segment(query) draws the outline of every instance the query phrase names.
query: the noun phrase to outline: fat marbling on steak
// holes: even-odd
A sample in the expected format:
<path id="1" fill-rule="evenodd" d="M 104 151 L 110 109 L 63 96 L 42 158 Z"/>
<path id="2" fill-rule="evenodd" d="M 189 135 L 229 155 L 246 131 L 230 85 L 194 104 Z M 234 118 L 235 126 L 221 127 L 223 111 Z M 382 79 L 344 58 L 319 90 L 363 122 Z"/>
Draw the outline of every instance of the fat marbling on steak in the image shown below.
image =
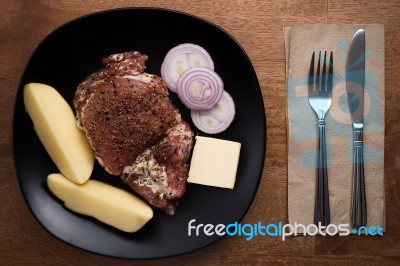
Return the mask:
<path id="1" fill-rule="evenodd" d="M 190 148 L 192 145 L 193 134 L 188 124 L 183 121 L 168 130 L 166 137 L 157 144 L 147 149 L 141 154 L 137 158 L 133 164 L 124 168 L 122 179 L 135 191 L 140 191 L 140 193 L 150 204 L 163 210 L 172 216 L 175 212 L 177 201 L 185 193 L 186 187 L 186 181 L 188 174 L 188 167 L 187 163 L 181 163 L 188 161 L 190 154 Z"/>
<path id="2" fill-rule="evenodd" d="M 114 175 L 119 175 L 135 191 L 141 195 L 151 204 L 164 210 L 170 214 L 174 213 L 177 199 L 183 195 L 186 189 L 186 181 L 188 174 L 188 155 L 192 147 L 193 134 L 189 126 L 182 120 L 178 110 L 171 102 L 168 96 L 168 88 L 159 76 L 145 73 L 145 63 L 148 57 L 138 52 L 126 52 L 119 54 L 115 54 L 103 59 L 104 68 L 88 77 L 77 87 L 74 99 L 74 105 L 77 116 L 77 124 L 85 133 L 93 149 L 96 158 L 106 171 Z M 157 175 L 154 166 L 158 169 Z"/>

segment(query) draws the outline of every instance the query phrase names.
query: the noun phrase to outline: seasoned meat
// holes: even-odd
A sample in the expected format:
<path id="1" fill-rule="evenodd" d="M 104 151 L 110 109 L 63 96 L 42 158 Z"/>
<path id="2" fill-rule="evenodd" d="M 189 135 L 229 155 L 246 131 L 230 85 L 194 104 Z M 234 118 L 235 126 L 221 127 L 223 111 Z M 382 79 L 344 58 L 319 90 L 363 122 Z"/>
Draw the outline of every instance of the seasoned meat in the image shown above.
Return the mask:
<path id="1" fill-rule="evenodd" d="M 107 64 L 105 69 L 91 75 L 84 82 L 79 85 L 74 98 L 74 104 L 77 112 L 78 124 L 85 132 L 99 162 L 110 174 L 121 175 L 124 166 L 131 165 L 138 155 L 164 138 L 168 129 L 172 127 L 181 120 L 178 110 L 173 106 L 168 97 L 168 91 L 160 77 L 142 72 L 145 68 L 144 63 L 147 57 L 135 52 L 109 56 L 102 61 Z"/>
<path id="2" fill-rule="evenodd" d="M 79 113 L 83 105 L 87 103 L 88 98 L 96 89 L 99 84 L 103 83 L 111 77 L 116 77 L 135 76 L 144 73 L 145 68 L 145 63 L 148 58 L 148 56 L 135 51 L 136 52 L 128 52 L 117 54 L 111 55 L 108 57 L 103 59 L 102 62 L 105 67 L 99 71 L 91 75 L 87 78 L 79 85 L 75 94 L 74 101 L 74 105 L 78 114 L 78 120 L 79 118 Z M 161 78 L 151 75 L 148 76 L 157 80 L 161 81 Z M 166 85 L 160 85 L 160 89 L 161 88 L 167 91 Z"/>
<path id="3" fill-rule="evenodd" d="M 176 200 L 185 193 L 186 181 L 188 174 L 188 157 L 192 147 L 192 132 L 189 126 L 182 120 L 178 110 L 171 102 L 168 97 L 168 89 L 160 77 L 145 72 L 145 63 L 148 57 L 138 52 L 128 52 L 109 56 L 103 60 L 104 68 L 91 75 L 78 86 L 74 99 L 74 104 L 77 116 L 77 124 L 85 133 L 93 149 L 96 158 L 106 171 L 114 175 L 122 175 L 122 179 L 135 191 L 142 195 L 151 204 L 162 209 L 171 214 L 175 212 Z M 139 181 L 150 179 L 148 174 L 138 174 L 138 169 L 143 165 L 149 165 L 150 169 L 156 164 L 167 172 L 152 170 L 151 179 L 159 183 L 157 180 L 162 180 L 162 190 L 156 189 L 145 190 L 143 185 L 139 185 Z"/>
<path id="4" fill-rule="evenodd" d="M 188 161 L 193 140 L 193 134 L 187 123 L 181 122 L 167 132 L 167 136 L 157 144 L 141 153 L 131 166 L 126 166 L 121 177 L 132 189 L 144 197 L 150 204 L 163 210 L 169 214 L 174 215 L 177 204 L 177 199 L 183 196 L 186 190 L 186 180 L 188 176 Z"/>

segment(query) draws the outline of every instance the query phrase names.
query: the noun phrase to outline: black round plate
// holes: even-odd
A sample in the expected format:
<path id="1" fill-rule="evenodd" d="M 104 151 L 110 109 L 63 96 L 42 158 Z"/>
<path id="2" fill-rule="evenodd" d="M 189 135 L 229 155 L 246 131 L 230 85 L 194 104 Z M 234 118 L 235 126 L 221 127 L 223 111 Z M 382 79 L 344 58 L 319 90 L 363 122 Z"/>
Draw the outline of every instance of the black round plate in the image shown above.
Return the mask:
<path id="1" fill-rule="evenodd" d="M 63 25 L 50 34 L 37 48 L 30 59 L 21 79 L 17 94 L 14 113 L 13 138 L 15 165 L 21 189 L 29 208 L 40 224 L 54 236 L 69 244 L 95 253 L 122 258 L 159 258 L 187 253 L 209 245 L 222 237 L 217 235 L 207 236 L 203 233 L 198 236 L 188 236 L 188 222 L 196 218 L 194 225 L 202 223 L 227 224 L 241 220 L 250 206 L 257 191 L 262 172 L 265 155 L 266 128 L 264 108 L 260 87 L 253 67 L 247 55 L 236 41 L 222 29 L 202 19 L 186 14 L 169 10 L 148 8 L 129 8 L 112 10 L 88 15 Z M 242 145 L 236 183 L 234 190 L 189 184 L 185 196 L 181 199 L 175 216 L 170 216 L 156 209 L 153 218 L 138 232 L 129 234 L 121 232 L 92 218 L 76 214 L 68 210 L 48 190 L 45 182 L 47 175 L 58 171 L 41 144 L 33 128 L 33 124 L 25 111 L 22 94 L 24 84 L 32 82 L 44 83 L 55 87 L 71 105 L 74 93 L 78 84 L 90 74 L 100 69 L 102 58 L 114 53 L 136 50 L 148 55 L 147 72 L 160 75 L 160 67 L 164 57 L 171 48 L 182 43 L 192 43 L 200 45 L 209 52 L 215 63 L 215 70 L 224 81 L 226 90 L 232 95 L 236 105 L 236 116 L 234 121 L 226 131 L 213 137 L 240 142 Z M 97 163 L 91 177 L 129 190 L 118 177 L 109 176 Z M 189 112 L 181 104 L 175 95 L 171 92 L 171 99 L 181 111 L 184 119 L 191 123 Z M 207 135 L 200 132 L 196 134 Z"/>

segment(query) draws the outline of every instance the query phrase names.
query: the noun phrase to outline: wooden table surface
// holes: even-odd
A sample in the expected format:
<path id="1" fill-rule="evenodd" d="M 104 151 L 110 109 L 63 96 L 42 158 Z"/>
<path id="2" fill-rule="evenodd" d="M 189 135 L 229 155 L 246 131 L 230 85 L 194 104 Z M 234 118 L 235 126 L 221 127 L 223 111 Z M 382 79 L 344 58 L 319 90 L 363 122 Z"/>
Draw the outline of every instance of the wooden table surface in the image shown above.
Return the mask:
<path id="1" fill-rule="evenodd" d="M 289 1 L 280 0 L 274 1 L 242 0 L 232 1 L 178 1 L 170 0 L 104 1 L 8 0 L 2 0 L 0 10 L 0 126 L 0 265 L 52 264 L 95 265 L 128 265 L 148 263 L 165 264 L 334 264 L 400 264 L 400 144 L 400 125 L 399 121 L 400 105 L 400 50 L 400 1 L 387 1 L 383 0 L 363 1 L 348 0 L 326 1 L 313 0 Z M 12 118 L 14 98 L 22 72 L 30 56 L 41 40 L 58 26 L 80 16 L 97 11 L 127 6 L 150 7 L 160 7 L 183 11 L 206 19 L 222 27 L 237 39 L 248 54 L 255 68 L 262 89 L 268 126 L 266 159 L 261 183 L 253 204 L 243 222 L 254 223 L 261 221 L 266 224 L 287 221 L 287 166 L 285 112 L 283 108 L 286 103 L 283 27 L 300 24 L 319 23 L 341 24 L 380 23 L 385 25 L 386 130 L 385 135 L 385 178 L 387 217 L 387 233 L 382 237 L 293 237 L 285 241 L 275 237 L 256 237 L 248 242 L 242 237 L 226 238 L 202 250 L 185 255 L 162 260 L 140 261 L 121 260 L 92 254 L 65 244 L 53 237 L 39 225 L 29 211 L 20 191 L 14 168 L 12 149 Z M 135 27 L 146 25 L 131 25 Z"/>

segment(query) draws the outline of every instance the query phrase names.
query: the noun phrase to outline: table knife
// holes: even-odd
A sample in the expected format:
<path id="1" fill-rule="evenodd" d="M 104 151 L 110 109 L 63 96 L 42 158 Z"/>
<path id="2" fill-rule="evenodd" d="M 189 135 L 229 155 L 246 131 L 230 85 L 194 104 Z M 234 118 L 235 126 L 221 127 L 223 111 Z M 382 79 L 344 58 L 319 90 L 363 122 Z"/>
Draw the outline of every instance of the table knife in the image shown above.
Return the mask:
<path id="1" fill-rule="evenodd" d="M 346 88 L 350 113 L 351 115 L 353 127 L 353 164 L 352 183 L 351 206 L 351 220 L 352 226 L 356 229 L 366 225 L 367 221 L 367 211 L 365 187 L 364 169 L 363 148 L 364 111 L 365 55 L 365 32 L 363 29 L 359 29 L 353 36 L 348 52 L 345 68 Z"/>

